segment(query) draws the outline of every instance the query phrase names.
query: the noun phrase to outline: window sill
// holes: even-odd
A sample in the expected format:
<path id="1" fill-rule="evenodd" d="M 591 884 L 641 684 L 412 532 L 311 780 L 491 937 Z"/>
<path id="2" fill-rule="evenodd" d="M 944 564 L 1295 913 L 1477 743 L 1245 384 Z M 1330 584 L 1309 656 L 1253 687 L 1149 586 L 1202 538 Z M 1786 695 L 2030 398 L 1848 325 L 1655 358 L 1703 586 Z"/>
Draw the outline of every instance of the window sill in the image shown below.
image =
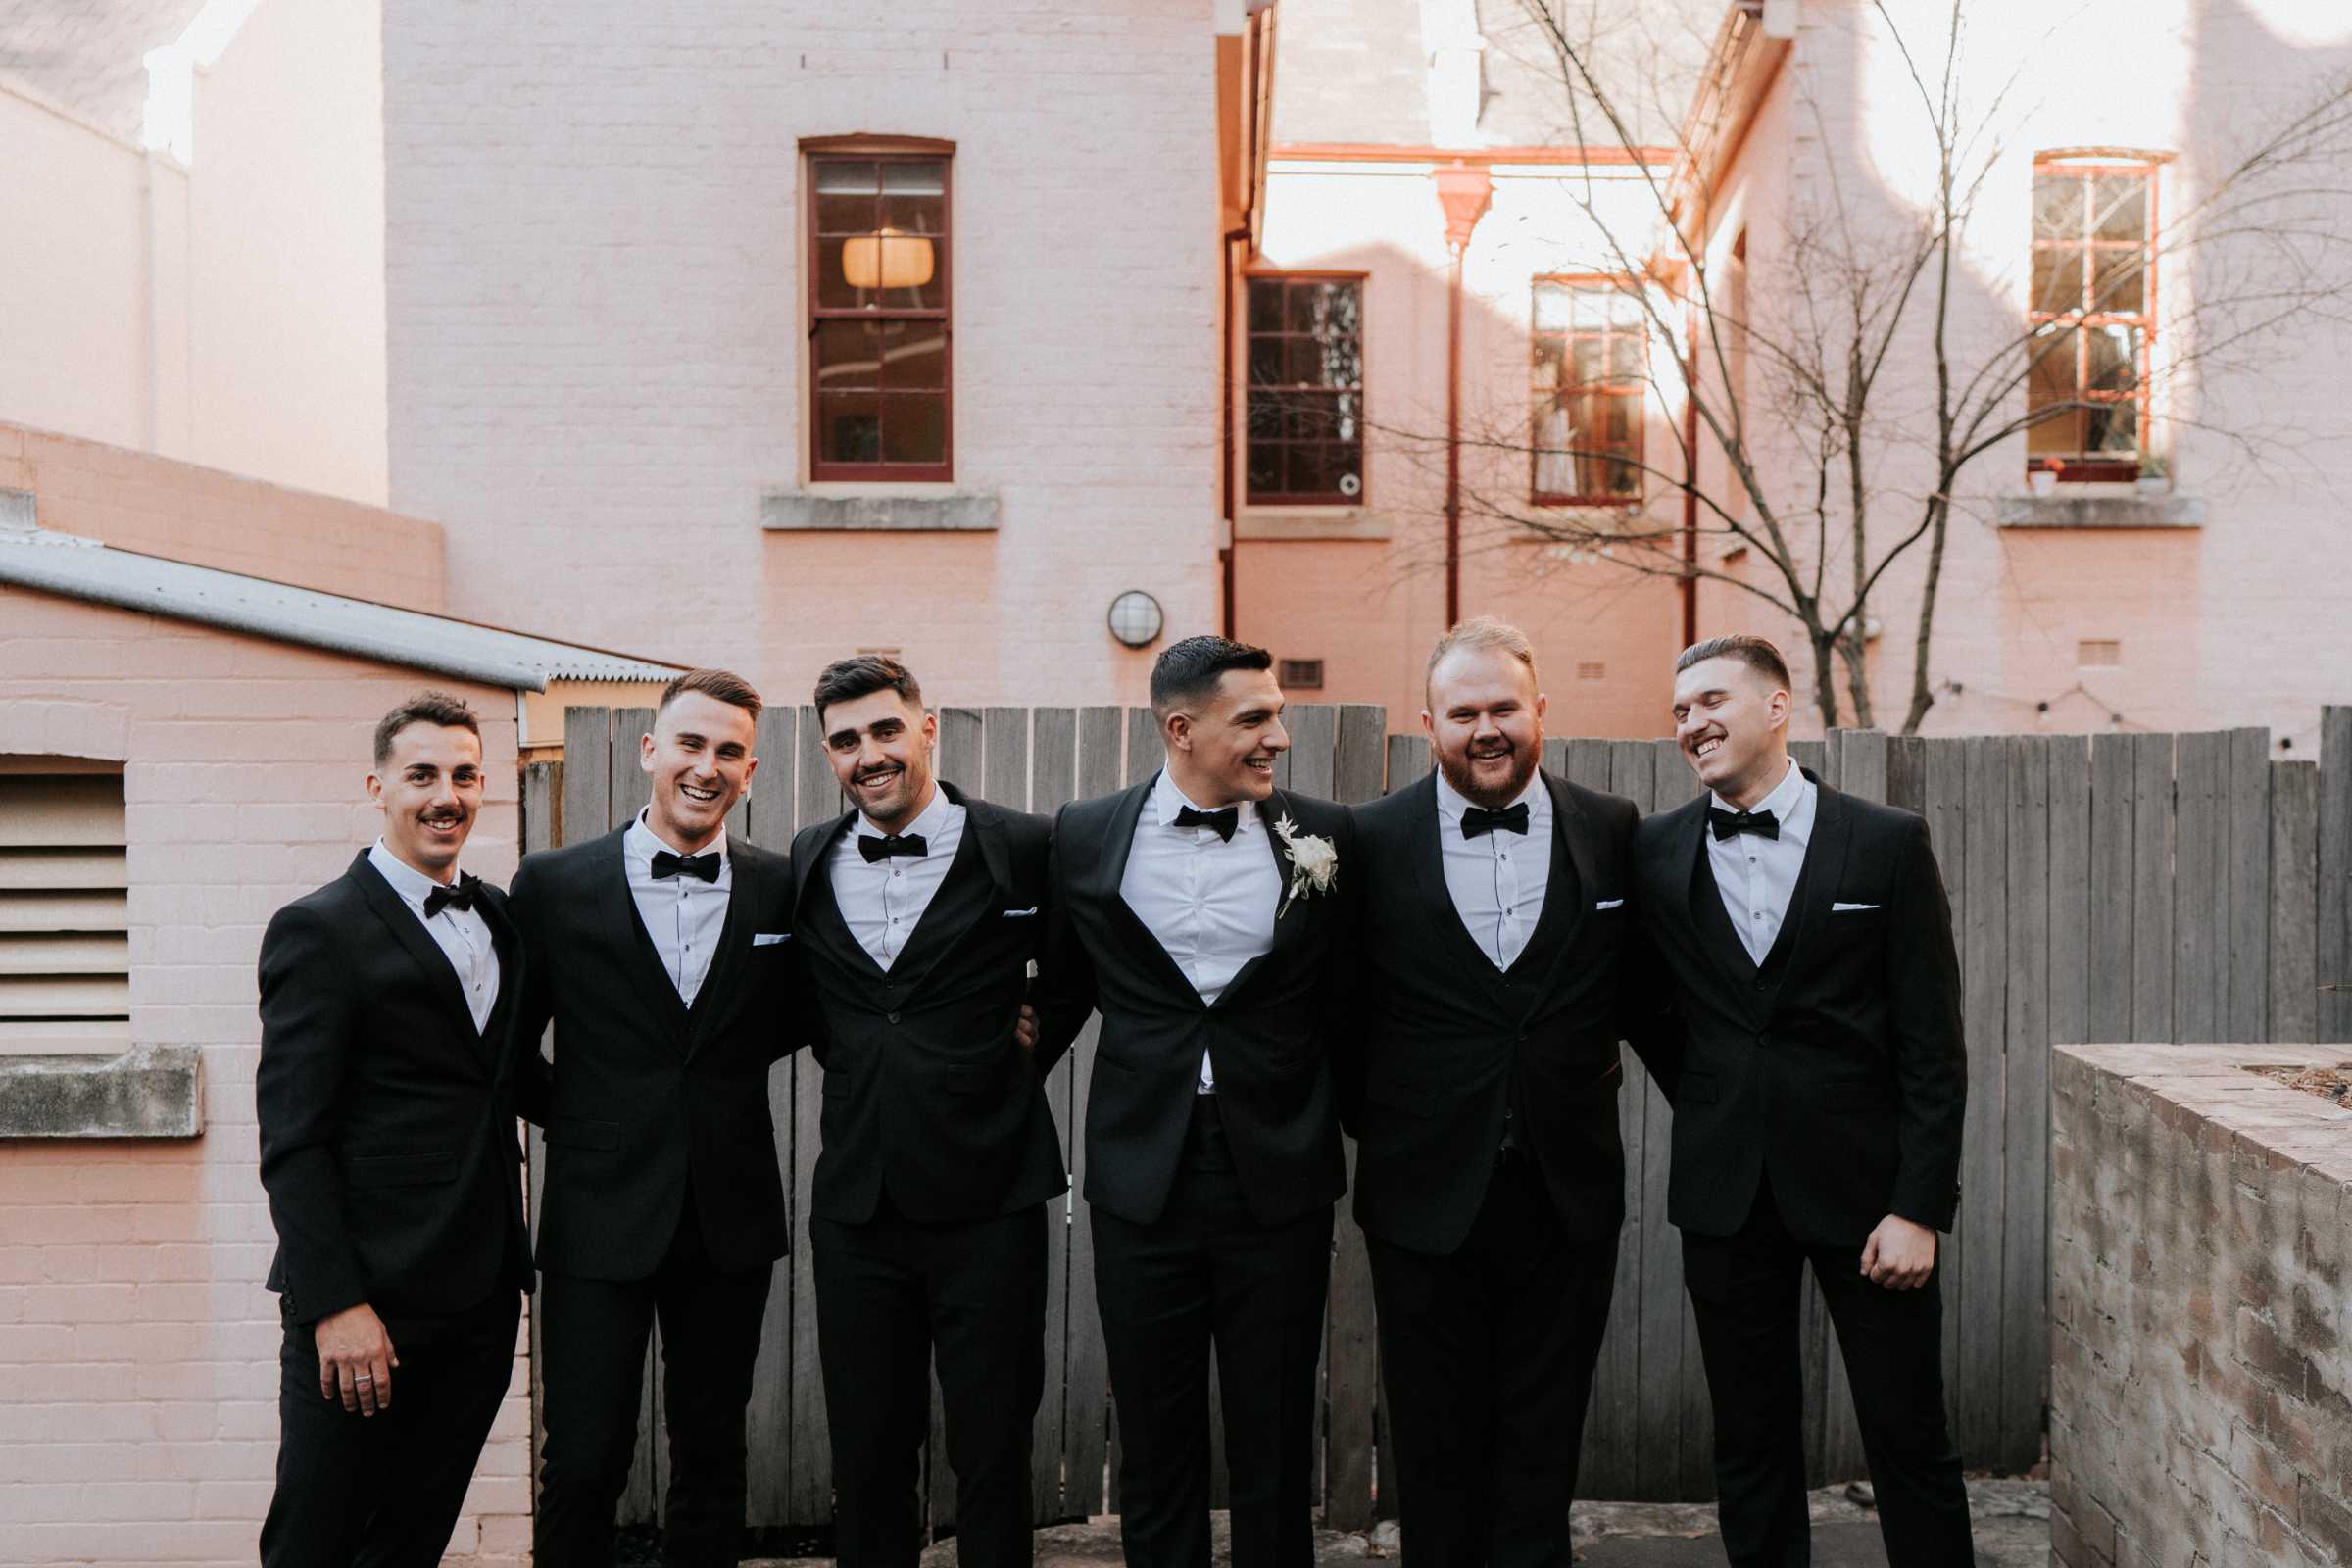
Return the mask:
<path id="1" fill-rule="evenodd" d="M 1000 525 L 1001 497 L 994 491 L 958 490 L 947 485 L 830 482 L 765 491 L 761 497 L 761 528 L 771 531 L 995 531 Z"/>
<path id="2" fill-rule="evenodd" d="M 2074 495 L 2063 490 L 2048 496 L 2007 494 L 1998 499 L 1997 525 L 2005 529 L 2091 530 L 2196 529 L 2205 525 L 2205 506 L 2202 498 L 2174 492 L 2158 495 L 2141 495 L 2130 487 L 2101 485 Z"/>
<path id="3" fill-rule="evenodd" d="M 1333 540 L 1383 541 L 1393 537 L 1393 523 L 1389 514 L 1349 506 L 1275 508 L 1246 510 L 1237 515 L 1234 525 L 1235 538 L 1244 541 L 1298 541 Z"/>
<path id="4" fill-rule="evenodd" d="M 194 1046 L 141 1047 L 117 1056 L 37 1055 L 0 1058 L 0 1139 L 184 1139 L 202 1136 L 201 1056 Z"/>

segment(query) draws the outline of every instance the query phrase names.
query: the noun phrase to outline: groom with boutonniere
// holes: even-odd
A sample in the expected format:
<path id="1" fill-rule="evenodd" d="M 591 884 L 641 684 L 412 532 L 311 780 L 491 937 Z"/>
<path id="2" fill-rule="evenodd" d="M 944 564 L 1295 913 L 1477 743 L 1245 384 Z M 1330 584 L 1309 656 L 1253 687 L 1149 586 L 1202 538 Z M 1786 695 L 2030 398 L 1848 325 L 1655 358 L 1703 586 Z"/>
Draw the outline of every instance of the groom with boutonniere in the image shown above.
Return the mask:
<path id="1" fill-rule="evenodd" d="M 1354 864 L 1345 808 L 1276 788 L 1275 763 L 1290 744 L 1267 651 L 1202 635 L 1172 644 L 1154 663 L 1150 694 L 1167 755 L 1164 767 L 1129 790 L 1064 807 L 1054 826 L 1049 944 L 1040 986 L 1040 1071 L 1047 1069 L 1096 1007 L 1103 1014 L 1085 1132 L 1098 1293 L 1121 1444 L 1121 1534 L 1126 1560 L 1143 1568 L 1205 1568 L 1209 1554 L 1208 1357 L 1216 1355 L 1231 1484 L 1232 1558 L 1238 1568 L 1305 1568 L 1313 1560 L 1315 1377 L 1329 1269 L 1334 1201 L 1346 1185 L 1327 1052 L 1346 921 L 1337 899 Z"/>
<path id="2" fill-rule="evenodd" d="M 1968 1500 L 1945 1414 L 1937 1234 L 1953 1224 L 1967 1085 L 1957 966 L 1948 906 L 1923 819 L 1911 812 L 1838 793 L 1793 763 L 1787 747 L 1791 678 L 1779 651 L 1759 636 L 1729 636 L 1691 646 L 1677 661 L 1672 710 L 1679 744 L 1707 793 L 1640 826 L 1638 906 L 1672 973 L 1688 1038 L 1676 1095 L 1668 1216 L 1682 1232 L 1686 1274 L 1712 1398 L 1722 1537 L 1732 1564 L 1763 1568 L 1808 1561 L 1799 1321 L 1801 1273 L 1811 1265 L 1844 1357 L 1889 1561 L 1907 1568 L 1953 1568 L 1973 1561 Z"/>
<path id="3" fill-rule="evenodd" d="M 1353 811 L 1358 863 L 1349 891 L 1356 920 L 1341 1112 L 1358 1141 L 1353 1203 L 1368 1244 L 1394 1440 L 1382 1456 L 1396 1489 L 1406 1568 L 1565 1564 L 1571 1558 L 1569 1516 L 1587 1405 L 1610 1306 L 1623 1206 L 1619 1039 L 1630 1038 L 1671 1095 L 1676 1036 L 1633 915 L 1635 806 L 1542 772 L 1544 699 L 1531 643 L 1518 629 L 1484 616 L 1458 624 L 1438 642 L 1427 663 L 1425 711 L 1436 771 Z"/>

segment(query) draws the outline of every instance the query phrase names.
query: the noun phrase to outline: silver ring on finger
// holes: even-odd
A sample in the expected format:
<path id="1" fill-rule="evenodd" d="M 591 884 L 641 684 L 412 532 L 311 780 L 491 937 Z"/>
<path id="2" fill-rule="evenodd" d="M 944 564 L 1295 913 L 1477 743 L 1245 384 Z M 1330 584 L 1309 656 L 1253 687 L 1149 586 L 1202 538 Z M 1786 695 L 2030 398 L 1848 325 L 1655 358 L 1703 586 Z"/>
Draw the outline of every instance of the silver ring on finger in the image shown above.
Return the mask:
<path id="1" fill-rule="evenodd" d="M 355 1383 L 371 1385 L 375 1381 L 371 1374 L 362 1373 L 355 1376 Z"/>

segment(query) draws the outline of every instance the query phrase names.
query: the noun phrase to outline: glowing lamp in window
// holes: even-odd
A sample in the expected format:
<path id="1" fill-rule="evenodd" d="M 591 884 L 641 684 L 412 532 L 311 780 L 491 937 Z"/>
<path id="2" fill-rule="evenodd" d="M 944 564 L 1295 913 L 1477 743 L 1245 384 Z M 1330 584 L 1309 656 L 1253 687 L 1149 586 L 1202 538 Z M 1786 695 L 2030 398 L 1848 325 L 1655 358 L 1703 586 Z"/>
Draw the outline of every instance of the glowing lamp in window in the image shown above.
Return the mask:
<path id="1" fill-rule="evenodd" d="M 842 268 L 845 280 L 855 289 L 865 291 L 921 287 L 931 282 L 935 271 L 935 252 L 931 239 L 886 226 L 872 233 L 848 238 L 842 246 Z"/>

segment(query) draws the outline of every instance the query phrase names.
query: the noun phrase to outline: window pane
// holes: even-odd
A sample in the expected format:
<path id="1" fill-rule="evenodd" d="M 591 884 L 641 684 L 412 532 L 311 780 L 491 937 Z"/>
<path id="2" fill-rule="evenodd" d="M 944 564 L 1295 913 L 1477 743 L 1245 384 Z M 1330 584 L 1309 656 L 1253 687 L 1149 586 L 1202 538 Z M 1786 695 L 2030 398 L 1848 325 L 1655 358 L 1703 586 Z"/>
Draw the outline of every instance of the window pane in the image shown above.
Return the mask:
<path id="1" fill-rule="evenodd" d="M 945 389 L 948 335 L 943 321 L 897 320 L 883 323 L 885 384 L 894 389 Z"/>
<path id="2" fill-rule="evenodd" d="M 864 233 L 875 226 L 876 199 L 879 189 L 876 165 L 870 161 L 815 160 L 812 171 L 814 187 L 816 231 L 821 234 Z"/>
<path id="3" fill-rule="evenodd" d="M 2137 314 L 2143 309 L 2145 261 L 2141 250 L 2135 248 L 2129 250 L 2101 250 L 2095 254 L 2090 312 L 2103 314 Z"/>
<path id="4" fill-rule="evenodd" d="M 2027 434 L 2029 456 L 2062 455 L 2073 456 L 2082 452 L 2081 424 L 2082 416 L 2080 410 L 2068 410 L 2030 425 Z"/>
<path id="5" fill-rule="evenodd" d="M 885 195 L 897 197 L 940 196 L 945 194 L 945 165 L 941 160 L 897 160 L 881 165 L 881 189 Z"/>
<path id="6" fill-rule="evenodd" d="M 1281 327 L 1284 287 L 1280 278 L 1256 278 L 1249 281 L 1249 330 L 1253 333 L 1278 331 Z"/>
<path id="7" fill-rule="evenodd" d="M 883 398 L 881 439 L 883 461 L 895 464 L 940 464 L 946 461 L 947 427 L 947 401 L 943 394 L 893 394 Z"/>
<path id="8" fill-rule="evenodd" d="M 2143 175 L 2095 175 L 2091 181 L 2093 230 L 2098 238 L 2110 240 L 2145 240 L 2147 233 L 2147 194 L 2149 182 Z"/>
<path id="9" fill-rule="evenodd" d="M 1290 384 L 1333 388 L 1353 387 L 1357 378 L 1357 352 L 1352 340 L 1291 337 L 1281 340 L 1287 345 L 1285 377 Z"/>
<path id="10" fill-rule="evenodd" d="M 2084 182 L 2081 176 L 2055 172 L 2035 174 L 2034 184 L 2034 238 L 2040 240 L 2074 240 L 2083 233 L 2083 206 Z"/>
<path id="11" fill-rule="evenodd" d="M 865 267 L 884 286 L 871 289 L 863 298 L 883 309 L 936 309 L 944 304 L 948 242 L 942 238 L 896 237 L 879 240 Z"/>
<path id="12" fill-rule="evenodd" d="M 2086 329 L 2089 353 L 2088 385 L 2092 390 L 2114 392 L 2130 391 L 2137 386 L 2139 332 L 2137 328 L 2120 325 L 2106 325 Z"/>
<path id="13" fill-rule="evenodd" d="M 1360 431 L 1358 425 L 1359 394 L 1343 392 L 1333 399 L 1336 432 L 1339 439 L 1351 443 L 1360 442 Z"/>
<path id="14" fill-rule="evenodd" d="M 2027 348 L 2031 358 L 2028 374 L 2029 410 L 2053 402 L 2064 402 L 2073 399 L 2077 383 L 2077 332 L 2070 328 L 2045 328 L 2031 339 Z"/>
<path id="15" fill-rule="evenodd" d="M 939 162 L 911 163 L 893 162 L 882 165 L 881 177 L 883 195 L 880 207 L 880 223 L 911 234 L 938 235 L 946 231 L 945 166 Z"/>
<path id="16" fill-rule="evenodd" d="M 1606 325 L 1611 316 L 1610 289 L 1580 286 L 1574 290 L 1570 310 L 1571 325 L 1578 328 L 1598 328 Z"/>
<path id="17" fill-rule="evenodd" d="M 1249 345 L 1249 374 L 1250 383 L 1261 386 L 1279 385 L 1284 379 L 1285 354 L 1285 340 L 1280 338 L 1255 338 Z"/>
<path id="18" fill-rule="evenodd" d="M 1248 448 L 1247 472 L 1247 485 L 1252 496 L 1268 495 L 1280 491 L 1282 470 L 1282 448 L 1276 444 L 1252 441 Z"/>
<path id="19" fill-rule="evenodd" d="M 1334 444 L 1325 448 L 1327 477 L 1333 489 L 1344 495 L 1353 497 L 1361 493 L 1362 451 L 1359 444 Z"/>
<path id="20" fill-rule="evenodd" d="M 845 239 L 827 238 L 818 240 L 816 291 L 818 307 L 833 309 L 854 309 L 865 303 L 859 291 L 853 287 L 845 274 L 843 261 Z"/>
<path id="21" fill-rule="evenodd" d="M 1319 495 L 1336 489 L 1336 483 L 1326 482 L 1323 456 L 1326 449 L 1320 445 L 1293 444 L 1285 447 L 1282 490 L 1291 495 Z"/>
<path id="22" fill-rule="evenodd" d="M 1533 384 L 1540 391 L 1545 391 L 1558 386 L 1564 362 L 1565 345 L 1561 338 L 1549 336 L 1535 339 L 1533 362 Z"/>
<path id="23" fill-rule="evenodd" d="M 1609 306 L 1609 320 L 1619 328 L 1641 329 L 1646 322 L 1646 313 L 1642 300 L 1629 288 L 1611 286 L 1606 290 Z"/>
<path id="24" fill-rule="evenodd" d="M 813 339 L 816 385 L 823 391 L 878 387 L 882 362 L 882 338 L 878 329 L 883 323 L 855 320 L 820 320 Z"/>
<path id="25" fill-rule="evenodd" d="M 1534 326 L 1537 331 L 1558 331 L 1567 327 L 1570 319 L 1572 290 L 1567 285 L 1548 281 L 1538 281 L 1534 286 Z"/>
<path id="26" fill-rule="evenodd" d="M 1602 342 L 1597 336 L 1581 335 L 1571 340 L 1571 376 L 1573 381 L 1580 384 L 1594 381 L 1600 378 L 1602 367 Z"/>
<path id="27" fill-rule="evenodd" d="M 819 393 L 817 399 L 818 458 L 825 463 L 869 464 L 881 461 L 881 436 L 879 398 L 873 393 Z"/>
<path id="28" fill-rule="evenodd" d="M 1326 284 L 1327 327 L 1333 332 L 1355 336 L 1360 334 L 1361 286 L 1354 281 Z"/>
<path id="29" fill-rule="evenodd" d="M 1252 390 L 1247 399 L 1247 434 L 1253 441 L 1280 436 L 1282 422 L 1282 402 L 1278 395 L 1266 391 Z"/>
<path id="30" fill-rule="evenodd" d="M 2085 411 L 2086 450 L 2103 455 L 2137 456 L 2136 405 L 2129 402 L 2096 405 Z"/>
<path id="31" fill-rule="evenodd" d="M 1620 461 L 1611 461 L 1603 465 L 1603 494 L 1620 497 L 1631 497 L 1640 495 L 1641 473 L 1632 464 Z"/>
<path id="32" fill-rule="evenodd" d="M 1612 381 L 1639 380 L 1642 374 L 1642 341 L 1639 336 L 1624 332 L 1614 333 L 1607 341 L 1606 373 Z"/>
<path id="33" fill-rule="evenodd" d="M 1284 419 L 1284 434 L 1287 438 L 1318 441 L 1336 439 L 1337 433 L 1331 394 L 1295 393 L 1288 396 Z"/>
<path id="34" fill-rule="evenodd" d="M 2082 247 L 2066 245 L 2051 247 L 2037 247 L 2033 254 L 2033 283 L 2032 310 L 2047 314 L 2071 313 L 2081 310 L 2082 290 Z"/>
<path id="35" fill-rule="evenodd" d="M 1314 332 L 1324 326 L 1328 318 L 1328 285 L 1311 281 L 1303 282 L 1295 281 L 1288 285 L 1284 330 L 1298 333 Z"/>

